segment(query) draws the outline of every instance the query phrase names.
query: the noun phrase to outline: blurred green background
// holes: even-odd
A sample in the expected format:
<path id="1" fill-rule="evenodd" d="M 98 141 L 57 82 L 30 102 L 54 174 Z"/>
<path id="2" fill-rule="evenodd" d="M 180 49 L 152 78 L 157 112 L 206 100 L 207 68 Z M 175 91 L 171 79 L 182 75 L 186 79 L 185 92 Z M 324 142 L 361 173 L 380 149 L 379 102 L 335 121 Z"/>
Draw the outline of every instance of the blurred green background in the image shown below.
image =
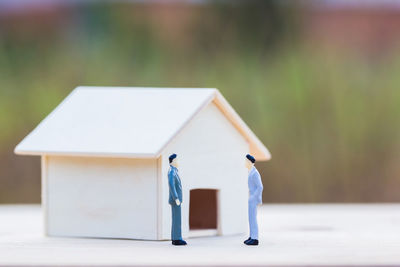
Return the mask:
<path id="1" fill-rule="evenodd" d="M 114 1 L 108 2 L 86 1 L 14 1 L 0 0 L 0 203 L 40 202 L 40 161 L 38 157 L 17 156 L 12 153 L 15 145 L 27 134 L 77 85 L 128 86 L 197 87 L 217 87 L 236 110 L 271 151 L 273 158 L 270 162 L 257 164 L 264 181 L 264 202 L 394 202 L 400 199 L 400 6 L 390 4 L 395 1 L 368 1 L 366 6 L 362 1 L 311 1 L 307 2 L 285 1 Z"/>

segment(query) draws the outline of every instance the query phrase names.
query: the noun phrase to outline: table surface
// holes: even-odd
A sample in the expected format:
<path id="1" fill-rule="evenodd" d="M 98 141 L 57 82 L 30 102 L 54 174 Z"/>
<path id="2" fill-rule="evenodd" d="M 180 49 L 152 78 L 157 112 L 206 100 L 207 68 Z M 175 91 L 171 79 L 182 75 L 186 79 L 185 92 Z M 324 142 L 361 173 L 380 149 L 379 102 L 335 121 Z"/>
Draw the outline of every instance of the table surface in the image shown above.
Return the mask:
<path id="1" fill-rule="evenodd" d="M 110 239 L 64 238 L 44 237 L 42 231 L 43 226 L 40 205 L 0 205 L 0 265 L 17 265 L 21 266 L 32 265 L 94 266 L 98 265 L 107 266 L 185 266 L 202 265 L 225 266 L 233 265 L 238 266 L 266 265 L 275 266 L 347 266 L 351 265 L 366 266 L 381 266 L 400 265 L 400 204 L 371 204 L 367 205 L 343 204 L 312 204 L 308 205 L 263 205 L 259 210 L 260 236 L 260 247 L 246 247 L 242 242 L 248 235 L 216 237 L 200 237 L 188 239 L 188 246 L 176 247 L 165 241 L 145 241 Z"/>

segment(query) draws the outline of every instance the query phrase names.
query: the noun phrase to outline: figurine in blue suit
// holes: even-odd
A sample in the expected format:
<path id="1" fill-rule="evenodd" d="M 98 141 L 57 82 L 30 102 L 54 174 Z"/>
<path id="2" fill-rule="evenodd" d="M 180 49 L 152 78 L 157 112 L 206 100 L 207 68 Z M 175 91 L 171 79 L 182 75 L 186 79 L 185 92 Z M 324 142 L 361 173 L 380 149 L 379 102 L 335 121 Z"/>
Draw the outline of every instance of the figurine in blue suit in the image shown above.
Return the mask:
<path id="1" fill-rule="evenodd" d="M 169 195 L 169 204 L 171 205 L 172 213 L 172 222 L 171 239 L 173 245 L 186 245 L 187 243 L 182 239 L 181 228 L 181 214 L 182 192 L 182 187 L 180 178 L 178 174 L 178 162 L 176 153 L 169 156 L 170 169 L 168 173 Z"/>
<path id="2" fill-rule="evenodd" d="M 248 212 L 250 233 L 250 237 L 244 242 L 246 245 L 250 245 L 255 246 L 259 244 L 258 237 L 257 209 L 257 206 L 262 203 L 262 196 L 263 186 L 260 175 L 258 171 L 254 166 L 256 159 L 252 156 L 248 154 L 246 156 L 246 166 L 249 170 L 248 181 L 249 193 L 248 208 Z"/>

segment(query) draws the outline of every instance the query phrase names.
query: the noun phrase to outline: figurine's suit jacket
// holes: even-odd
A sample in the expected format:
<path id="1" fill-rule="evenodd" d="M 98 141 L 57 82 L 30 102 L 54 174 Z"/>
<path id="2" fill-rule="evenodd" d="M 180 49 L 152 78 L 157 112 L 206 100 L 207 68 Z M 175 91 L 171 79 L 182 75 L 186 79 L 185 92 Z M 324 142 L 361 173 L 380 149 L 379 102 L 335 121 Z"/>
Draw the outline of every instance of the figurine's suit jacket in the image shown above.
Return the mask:
<path id="1" fill-rule="evenodd" d="M 168 173 L 169 195 L 169 203 L 171 206 L 172 219 L 171 236 L 171 240 L 182 240 L 181 225 L 181 205 L 178 206 L 176 203 L 176 199 L 179 199 L 182 204 L 182 190 L 181 181 L 179 177 L 177 168 L 171 165 Z"/>
<path id="2" fill-rule="evenodd" d="M 253 166 L 249 173 L 248 180 L 249 193 L 248 210 L 249 221 L 250 233 L 250 237 L 253 239 L 258 239 L 258 234 L 257 211 L 257 205 L 262 203 L 262 196 L 263 186 L 260 175 L 257 169 Z"/>
<path id="3" fill-rule="evenodd" d="M 263 185 L 261 179 L 261 177 L 257 169 L 253 166 L 249 173 L 248 181 L 249 193 L 249 202 L 253 203 L 257 205 L 262 203 L 262 197 Z"/>
<path id="4" fill-rule="evenodd" d="M 177 168 L 171 165 L 168 173 L 169 191 L 169 204 L 174 204 L 176 203 L 175 200 L 178 199 L 182 202 L 182 187 L 180 177 L 179 177 Z"/>

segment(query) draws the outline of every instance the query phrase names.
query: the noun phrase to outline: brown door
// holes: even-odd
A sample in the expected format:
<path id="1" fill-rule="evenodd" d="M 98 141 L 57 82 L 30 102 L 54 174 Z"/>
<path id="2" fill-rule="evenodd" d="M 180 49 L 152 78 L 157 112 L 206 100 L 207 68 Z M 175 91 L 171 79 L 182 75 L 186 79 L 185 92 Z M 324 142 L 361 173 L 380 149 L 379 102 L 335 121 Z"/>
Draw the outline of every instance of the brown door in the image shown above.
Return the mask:
<path id="1" fill-rule="evenodd" d="M 209 189 L 195 189 L 190 191 L 190 196 L 189 219 L 189 226 L 190 230 L 209 229 L 217 229 L 217 190 Z"/>

